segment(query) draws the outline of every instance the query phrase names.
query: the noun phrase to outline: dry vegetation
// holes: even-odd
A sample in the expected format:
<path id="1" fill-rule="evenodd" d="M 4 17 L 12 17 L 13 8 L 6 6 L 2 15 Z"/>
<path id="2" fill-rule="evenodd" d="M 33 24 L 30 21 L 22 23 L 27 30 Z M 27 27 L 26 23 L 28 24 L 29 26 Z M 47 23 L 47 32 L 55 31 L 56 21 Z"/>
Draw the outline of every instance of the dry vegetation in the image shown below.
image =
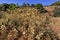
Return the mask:
<path id="1" fill-rule="evenodd" d="M 29 8 L 25 7 L 26 8 L 19 8 L 15 10 L 11 10 L 13 11 L 9 10 L 5 12 L 1 11 L 0 14 L 1 15 L 0 18 L 0 31 L 1 29 L 0 33 L 1 35 L 0 36 L 0 40 L 59 40 L 58 35 L 57 37 L 57 33 L 56 35 L 53 30 L 51 28 L 50 24 L 51 22 L 49 20 L 50 16 L 47 17 L 45 14 L 41 14 L 40 11 L 39 13 L 37 9 L 28 7 Z"/>

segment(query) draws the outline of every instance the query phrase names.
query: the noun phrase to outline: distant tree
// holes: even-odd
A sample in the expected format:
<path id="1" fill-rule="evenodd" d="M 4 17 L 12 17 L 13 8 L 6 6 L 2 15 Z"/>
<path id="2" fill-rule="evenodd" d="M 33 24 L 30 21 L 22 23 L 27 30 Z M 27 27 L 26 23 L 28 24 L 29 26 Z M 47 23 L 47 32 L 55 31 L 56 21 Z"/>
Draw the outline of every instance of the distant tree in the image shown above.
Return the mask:
<path id="1" fill-rule="evenodd" d="M 0 4 L 0 11 L 6 11 L 8 9 L 13 10 L 19 7 L 19 5 L 17 4 L 10 3 L 12 4 L 2 3 L 4 4 Z"/>
<path id="2" fill-rule="evenodd" d="M 43 8 L 43 5 L 39 3 L 39 4 L 36 5 L 37 10 L 38 9 Z"/>
<path id="3" fill-rule="evenodd" d="M 19 8 L 19 6 L 20 5 L 16 4 L 16 7 Z"/>
<path id="4" fill-rule="evenodd" d="M 22 6 L 25 7 L 26 7 L 26 4 L 24 2 Z"/>
<path id="5" fill-rule="evenodd" d="M 36 7 L 36 5 L 35 4 L 31 4 L 31 7 Z"/>
<path id="6" fill-rule="evenodd" d="M 27 6 L 30 6 L 29 2 L 28 4 L 27 2 Z"/>
<path id="7" fill-rule="evenodd" d="M 52 7 L 53 5 L 56 6 L 60 6 L 60 1 L 58 1 L 51 4 Z"/>
<path id="8" fill-rule="evenodd" d="M 31 5 L 28 3 L 23 3 L 22 7 L 27 7 Z"/>
<path id="9" fill-rule="evenodd" d="M 9 9 L 11 10 L 15 10 L 13 9 L 18 8 L 18 5 L 12 3 L 10 4 L 9 5 Z"/>
<path id="10" fill-rule="evenodd" d="M 45 10 L 45 8 L 43 8 L 43 5 L 39 3 L 39 4 L 36 5 L 36 8 L 39 9 L 40 13 L 45 13 L 49 11 Z"/>
<path id="11" fill-rule="evenodd" d="M 4 4 L 0 4 L 0 10 L 5 11 L 6 11 L 9 5 L 6 3 L 2 3 Z"/>

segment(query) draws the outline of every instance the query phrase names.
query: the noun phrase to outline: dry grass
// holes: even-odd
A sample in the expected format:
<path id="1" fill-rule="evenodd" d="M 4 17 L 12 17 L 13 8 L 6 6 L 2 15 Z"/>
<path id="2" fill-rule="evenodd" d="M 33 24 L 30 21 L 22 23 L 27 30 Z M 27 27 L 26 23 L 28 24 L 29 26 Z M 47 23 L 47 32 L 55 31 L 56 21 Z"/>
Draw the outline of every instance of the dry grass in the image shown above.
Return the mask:
<path id="1" fill-rule="evenodd" d="M 60 39 L 60 17 L 55 17 L 57 18 L 51 17 L 50 22 L 51 20 L 50 26 L 51 24 L 51 27 L 56 35 L 57 33 Z"/>
<path id="2" fill-rule="evenodd" d="M 40 14 L 37 9 L 28 7 L 29 8 L 25 7 L 27 8 L 19 8 L 15 10 L 11 10 L 13 11 L 9 10 L 5 12 L 1 11 L 0 13 L 2 13 L 2 17 L 0 19 L 0 31 L 1 29 L 0 34 L 1 32 L 0 40 L 54 40 L 58 40 L 58 39 L 57 35 L 54 34 L 50 27 L 49 22 L 50 24 L 49 18 L 50 17 L 48 17 L 44 14 Z M 47 39 L 47 38 L 48 38 L 49 39 Z"/>

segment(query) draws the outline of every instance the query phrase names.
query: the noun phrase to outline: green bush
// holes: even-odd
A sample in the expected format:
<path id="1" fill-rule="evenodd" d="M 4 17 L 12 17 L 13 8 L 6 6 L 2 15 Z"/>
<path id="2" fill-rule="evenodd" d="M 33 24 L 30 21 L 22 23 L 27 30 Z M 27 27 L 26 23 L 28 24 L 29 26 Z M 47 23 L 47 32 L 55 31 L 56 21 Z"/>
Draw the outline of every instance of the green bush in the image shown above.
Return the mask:
<path id="1" fill-rule="evenodd" d="M 0 4 L 0 11 L 6 11 L 8 9 L 13 10 L 19 7 L 18 4 L 16 4 L 10 3 L 12 4 L 2 3 L 4 4 Z"/>
<path id="2" fill-rule="evenodd" d="M 52 15 L 55 17 L 60 17 L 60 9 L 55 9 L 55 13 Z"/>
<path id="3" fill-rule="evenodd" d="M 40 8 L 39 12 L 40 10 L 40 13 L 44 13 L 49 12 L 43 8 Z"/>
<path id="4" fill-rule="evenodd" d="M 37 10 L 38 9 L 43 8 L 43 5 L 39 3 L 39 4 L 36 5 Z"/>
<path id="5" fill-rule="evenodd" d="M 36 7 L 40 12 L 41 13 L 46 13 L 48 11 L 44 9 L 42 4 L 37 4 Z"/>
<path id="6" fill-rule="evenodd" d="M 10 10 L 14 10 L 14 9 L 18 8 L 18 5 L 13 4 L 9 4 L 9 8 Z"/>

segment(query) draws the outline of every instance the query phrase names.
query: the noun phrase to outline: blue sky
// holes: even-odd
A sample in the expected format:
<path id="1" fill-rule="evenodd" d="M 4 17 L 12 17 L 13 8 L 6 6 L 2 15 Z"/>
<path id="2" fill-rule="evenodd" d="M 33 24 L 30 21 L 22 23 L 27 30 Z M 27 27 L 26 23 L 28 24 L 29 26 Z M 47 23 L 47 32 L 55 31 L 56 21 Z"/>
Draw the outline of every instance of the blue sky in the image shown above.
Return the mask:
<path id="1" fill-rule="evenodd" d="M 17 4 L 22 5 L 22 3 L 26 3 L 25 2 L 27 3 L 34 4 L 40 3 L 44 5 L 49 5 L 57 1 L 58 0 L 0 0 L 0 4 L 5 3 L 14 3 L 16 4 L 19 3 Z"/>

